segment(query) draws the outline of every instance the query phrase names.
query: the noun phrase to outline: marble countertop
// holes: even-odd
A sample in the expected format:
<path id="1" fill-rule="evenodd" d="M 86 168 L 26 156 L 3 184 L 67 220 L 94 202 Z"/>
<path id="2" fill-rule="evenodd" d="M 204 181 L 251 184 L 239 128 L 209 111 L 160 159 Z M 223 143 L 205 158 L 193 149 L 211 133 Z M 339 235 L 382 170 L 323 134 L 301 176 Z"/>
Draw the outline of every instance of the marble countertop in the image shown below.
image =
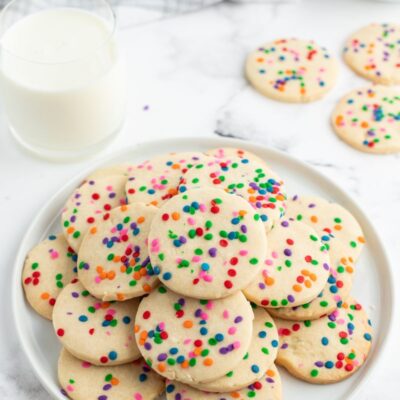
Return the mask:
<path id="1" fill-rule="evenodd" d="M 225 3 L 191 14 L 166 17 L 154 11 L 119 7 L 120 24 L 119 39 L 127 55 L 129 72 L 129 114 L 125 127 L 116 141 L 101 156 L 127 145 L 163 137 L 211 136 L 216 135 L 254 140 L 301 158 L 332 178 L 359 201 L 377 227 L 386 244 L 395 266 L 400 257 L 400 155 L 375 156 L 357 152 L 336 138 L 329 125 L 329 115 L 336 101 L 350 89 L 368 84 L 362 79 L 357 77 L 341 62 L 339 83 L 323 100 L 307 105 L 284 104 L 265 99 L 252 90 L 243 78 L 243 65 L 246 53 L 264 42 L 282 36 L 292 36 L 314 39 L 327 47 L 339 58 L 345 38 L 354 30 L 369 22 L 388 22 L 400 20 L 400 5 L 375 1 L 349 0 L 324 1 L 320 0 L 305 0 L 292 3 L 248 4 Z M 2 113 L 0 119 L 0 246 L 2 255 L 0 289 L 0 400 L 45 400 L 49 398 L 35 377 L 18 344 L 10 308 L 10 281 L 14 255 L 29 222 L 45 201 L 66 181 L 88 165 L 92 160 L 68 164 L 55 164 L 34 158 L 24 153 L 9 135 Z M 358 400 L 386 399 L 398 399 L 400 366 L 400 346 L 392 339 L 391 348 L 378 370 L 359 395 Z M 394 271 L 396 280 L 400 281 L 400 272 Z M 394 323 L 397 330 L 399 321 Z"/>

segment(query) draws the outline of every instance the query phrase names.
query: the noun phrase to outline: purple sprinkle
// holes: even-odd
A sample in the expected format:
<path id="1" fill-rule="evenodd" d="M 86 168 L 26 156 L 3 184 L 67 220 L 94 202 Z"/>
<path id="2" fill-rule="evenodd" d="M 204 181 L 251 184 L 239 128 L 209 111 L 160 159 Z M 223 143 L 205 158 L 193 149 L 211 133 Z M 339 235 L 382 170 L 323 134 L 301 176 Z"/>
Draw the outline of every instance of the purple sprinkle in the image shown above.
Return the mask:
<path id="1" fill-rule="evenodd" d="M 288 221 L 282 221 L 281 225 L 284 227 L 288 227 L 289 225 Z"/>
<path id="2" fill-rule="evenodd" d="M 152 347 L 151 343 L 147 342 L 144 344 L 145 349 L 149 351 L 150 349 L 151 351 Z"/>
<path id="3" fill-rule="evenodd" d="M 323 264 L 324 269 L 329 271 L 330 270 L 330 266 L 326 263 Z"/>
<path id="4" fill-rule="evenodd" d="M 242 316 L 237 316 L 234 321 L 234 323 L 237 323 L 235 324 L 242 322 L 243 318 Z"/>
<path id="5" fill-rule="evenodd" d="M 100 395 L 98 398 L 98 400 L 107 400 L 108 398 L 108 396 L 104 395 Z"/>
<path id="6" fill-rule="evenodd" d="M 296 300 L 295 299 L 293 295 L 288 295 L 287 299 L 289 299 L 287 300 L 292 303 Z"/>
<path id="7" fill-rule="evenodd" d="M 242 232 L 243 233 L 247 233 L 247 226 L 243 225 L 242 224 L 240 228 Z"/>
<path id="8" fill-rule="evenodd" d="M 283 343 L 281 347 L 281 349 L 285 349 L 289 347 L 287 343 Z"/>
<path id="9" fill-rule="evenodd" d="M 285 255 L 289 257 L 290 255 L 291 257 L 292 253 L 290 249 L 285 249 L 284 252 Z"/>
<path id="10" fill-rule="evenodd" d="M 78 298 L 79 297 L 79 293 L 77 292 L 72 292 L 71 294 L 73 298 Z"/>
<path id="11" fill-rule="evenodd" d="M 166 353 L 163 353 L 159 354 L 157 358 L 159 362 L 166 360 L 168 356 L 167 355 Z"/>
<path id="12" fill-rule="evenodd" d="M 317 361 L 316 363 L 315 361 L 315 365 L 318 367 L 323 367 L 324 365 L 325 364 L 321 361 Z"/>
<path id="13" fill-rule="evenodd" d="M 196 316 L 194 317 L 201 317 L 202 313 L 202 310 L 200 309 L 198 309 L 196 310 L 194 315 Z"/>
<path id="14" fill-rule="evenodd" d="M 111 389 L 112 387 L 112 385 L 110 384 L 106 384 L 103 386 L 103 390 L 106 391 Z"/>
<path id="15" fill-rule="evenodd" d="M 208 252 L 211 258 L 212 257 L 216 257 L 217 253 L 217 248 L 210 248 Z"/>

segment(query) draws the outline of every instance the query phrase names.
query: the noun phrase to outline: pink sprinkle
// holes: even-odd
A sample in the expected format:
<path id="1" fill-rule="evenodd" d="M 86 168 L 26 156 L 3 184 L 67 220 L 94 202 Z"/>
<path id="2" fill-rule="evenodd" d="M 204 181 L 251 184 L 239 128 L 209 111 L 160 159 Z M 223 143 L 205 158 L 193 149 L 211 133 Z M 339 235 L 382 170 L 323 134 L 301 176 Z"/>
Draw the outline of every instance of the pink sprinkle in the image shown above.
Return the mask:
<path id="1" fill-rule="evenodd" d="M 214 308 L 214 302 L 211 300 L 210 299 L 206 305 L 206 307 L 209 311 L 210 310 Z"/>
<path id="2" fill-rule="evenodd" d="M 341 325 L 345 324 L 345 320 L 343 319 L 339 319 L 335 321 L 340 325 Z"/>
<path id="3" fill-rule="evenodd" d="M 74 387 L 72 385 L 68 385 L 66 388 L 68 392 L 73 392 L 74 391 Z"/>
<path id="4" fill-rule="evenodd" d="M 265 264 L 269 266 L 272 266 L 273 264 L 273 260 L 269 259 L 267 259 L 266 261 L 265 259 Z"/>
<path id="5" fill-rule="evenodd" d="M 246 250 L 240 250 L 239 253 L 240 256 L 247 256 L 248 255 L 248 251 Z"/>
<path id="6" fill-rule="evenodd" d="M 233 335 L 236 333 L 236 327 L 233 326 L 228 329 L 228 334 Z"/>
<path id="7" fill-rule="evenodd" d="M 201 212 L 205 212 L 207 209 L 205 205 L 206 204 L 201 204 L 199 205 L 199 209 Z"/>
<path id="8" fill-rule="evenodd" d="M 96 276 L 94 280 L 96 281 L 94 282 L 98 284 L 101 283 L 101 278 L 98 276 Z"/>
<path id="9" fill-rule="evenodd" d="M 237 341 L 233 343 L 233 345 L 235 349 L 239 349 L 241 345 L 242 344 L 238 341 Z"/>
<path id="10" fill-rule="evenodd" d="M 202 313 L 201 319 L 202 318 L 204 320 L 208 320 L 209 317 L 207 313 L 203 312 Z"/>
<path id="11" fill-rule="evenodd" d="M 158 325 L 160 330 L 165 330 L 165 325 L 166 327 L 165 322 L 160 322 Z"/>
<path id="12" fill-rule="evenodd" d="M 193 256 L 192 259 L 193 262 L 200 262 L 201 261 L 201 257 L 196 255 L 197 256 Z"/>
<path id="13" fill-rule="evenodd" d="M 225 319 L 229 318 L 229 311 L 228 310 L 224 310 L 223 313 L 223 318 Z"/>
<path id="14" fill-rule="evenodd" d="M 278 253 L 275 251 L 273 251 L 271 255 L 272 255 L 272 258 L 277 259 L 278 257 Z"/>
<path id="15" fill-rule="evenodd" d="M 213 281 L 213 277 L 210 275 L 205 275 L 203 278 L 203 280 L 207 282 L 211 282 Z"/>
<path id="16" fill-rule="evenodd" d="M 59 253 L 55 250 L 52 250 L 50 254 L 52 260 L 53 259 L 57 259 L 59 257 Z"/>
<path id="17" fill-rule="evenodd" d="M 185 339 L 183 343 L 185 344 L 183 345 L 186 345 L 191 344 L 192 340 L 190 339 Z"/>
<path id="18" fill-rule="evenodd" d="M 188 217 L 187 221 L 190 226 L 191 224 L 191 226 L 195 224 L 195 219 L 192 217 Z"/>
<path id="19" fill-rule="evenodd" d="M 143 396 L 139 393 L 138 392 L 134 394 L 134 400 L 143 400 Z"/>

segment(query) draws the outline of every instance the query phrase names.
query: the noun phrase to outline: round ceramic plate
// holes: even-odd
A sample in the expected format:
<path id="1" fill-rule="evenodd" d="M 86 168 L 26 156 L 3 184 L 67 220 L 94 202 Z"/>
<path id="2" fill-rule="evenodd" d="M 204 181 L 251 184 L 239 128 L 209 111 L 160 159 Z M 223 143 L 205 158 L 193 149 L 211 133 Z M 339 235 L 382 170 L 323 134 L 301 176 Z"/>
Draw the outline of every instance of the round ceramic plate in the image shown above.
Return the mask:
<path id="1" fill-rule="evenodd" d="M 354 297 L 364 305 L 369 313 L 375 330 L 373 348 L 368 360 L 361 370 L 349 379 L 338 384 L 322 386 L 308 384 L 293 378 L 282 369 L 284 400 L 355 399 L 356 394 L 377 366 L 392 326 L 394 295 L 389 261 L 383 244 L 372 224 L 356 202 L 335 183 L 308 165 L 284 153 L 255 144 L 231 139 L 206 138 L 188 139 L 179 138 L 143 143 L 116 153 L 104 160 L 95 164 L 89 169 L 63 186 L 38 213 L 36 217 L 30 224 L 19 248 L 14 268 L 14 280 L 12 304 L 19 339 L 35 373 L 54 399 L 65 399 L 60 391 L 57 379 L 57 362 L 60 346 L 50 323 L 34 313 L 25 300 L 21 283 L 21 272 L 26 254 L 35 245 L 49 234 L 60 231 L 60 212 L 68 196 L 89 172 L 101 166 L 124 162 L 139 162 L 165 152 L 202 151 L 217 147 L 239 147 L 253 152 L 265 160 L 285 180 L 289 196 L 296 194 L 315 194 L 339 203 L 346 207 L 358 220 L 362 226 L 368 243 L 357 265 L 357 272 L 353 293 Z"/>

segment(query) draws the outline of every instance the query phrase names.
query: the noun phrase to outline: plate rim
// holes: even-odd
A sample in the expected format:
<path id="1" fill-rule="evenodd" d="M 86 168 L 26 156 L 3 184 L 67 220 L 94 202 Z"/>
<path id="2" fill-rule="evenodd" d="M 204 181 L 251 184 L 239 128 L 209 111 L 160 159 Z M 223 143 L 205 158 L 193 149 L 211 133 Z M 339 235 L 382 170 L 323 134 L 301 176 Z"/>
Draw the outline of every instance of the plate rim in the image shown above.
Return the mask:
<path id="1" fill-rule="evenodd" d="M 392 258 L 384 243 L 378 230 L 367 215 L 359 201 L 357 195 L 350 195 L 337 184 L 335 180 L 300 158 L 287 152 L 270 147 L 257 140 L 246 140 L 234 138 L 199 136 L 191 137 L 172 137 L 142 141 L 111 152 L 94 160 L 80 172 L 61 184 L 54 194 L 41 206 L 36 215 L 29 224 L 19 244 L 13 265 L 11 296 L 11 308 L 18 339 L 24 354 L 27 358 L 34 374 L 51 397 L 58 400 L 65 399 L 59 390 L 55 392 L 42 372 L 40 367 L 37 363 L 30 346 L 27 341 L 18 311 L 21 303 L 25 300 L 21 280 L 21 275 L 26 254 L 22 254 L 22 249 L 35 228 L 51 206 L 62 194 L 68 186 L 76 185 L 97 168 L 110 165 L 110 161 L 122 155 L 137 151 L 143 146 L 155 146 L 168 149 L 178 142 L 189 145 L 193 144 L 193 152 L 200 144 L 211 149 L 221 147 L 246 148 L 257 154 L 257 148 L 274 156 L 288 161 L 299 166 L 308 173 L 332 186 L 343 198 L 347 199 L 352 209 L 357 211 L 377 240 L 377 244 L 381 251 L 384 263 L 388 267 L 382 273 L 387 274 L 388 288 L 388 298 L 391 310 L 386 310 L 388 315 L 384 330 L 380 331 L 380 352 L 374 355 L 376 359 L 369 366 L 362 379 L 351 391 L 347 398 L 349 400 L 355 399 L 358 394 L 368 381 L 381 363 L 384 356 L 388 350 L 388 345 L 393 334 L 394 316 L 397 308 L 396 295 L 394 287 Z"/>

